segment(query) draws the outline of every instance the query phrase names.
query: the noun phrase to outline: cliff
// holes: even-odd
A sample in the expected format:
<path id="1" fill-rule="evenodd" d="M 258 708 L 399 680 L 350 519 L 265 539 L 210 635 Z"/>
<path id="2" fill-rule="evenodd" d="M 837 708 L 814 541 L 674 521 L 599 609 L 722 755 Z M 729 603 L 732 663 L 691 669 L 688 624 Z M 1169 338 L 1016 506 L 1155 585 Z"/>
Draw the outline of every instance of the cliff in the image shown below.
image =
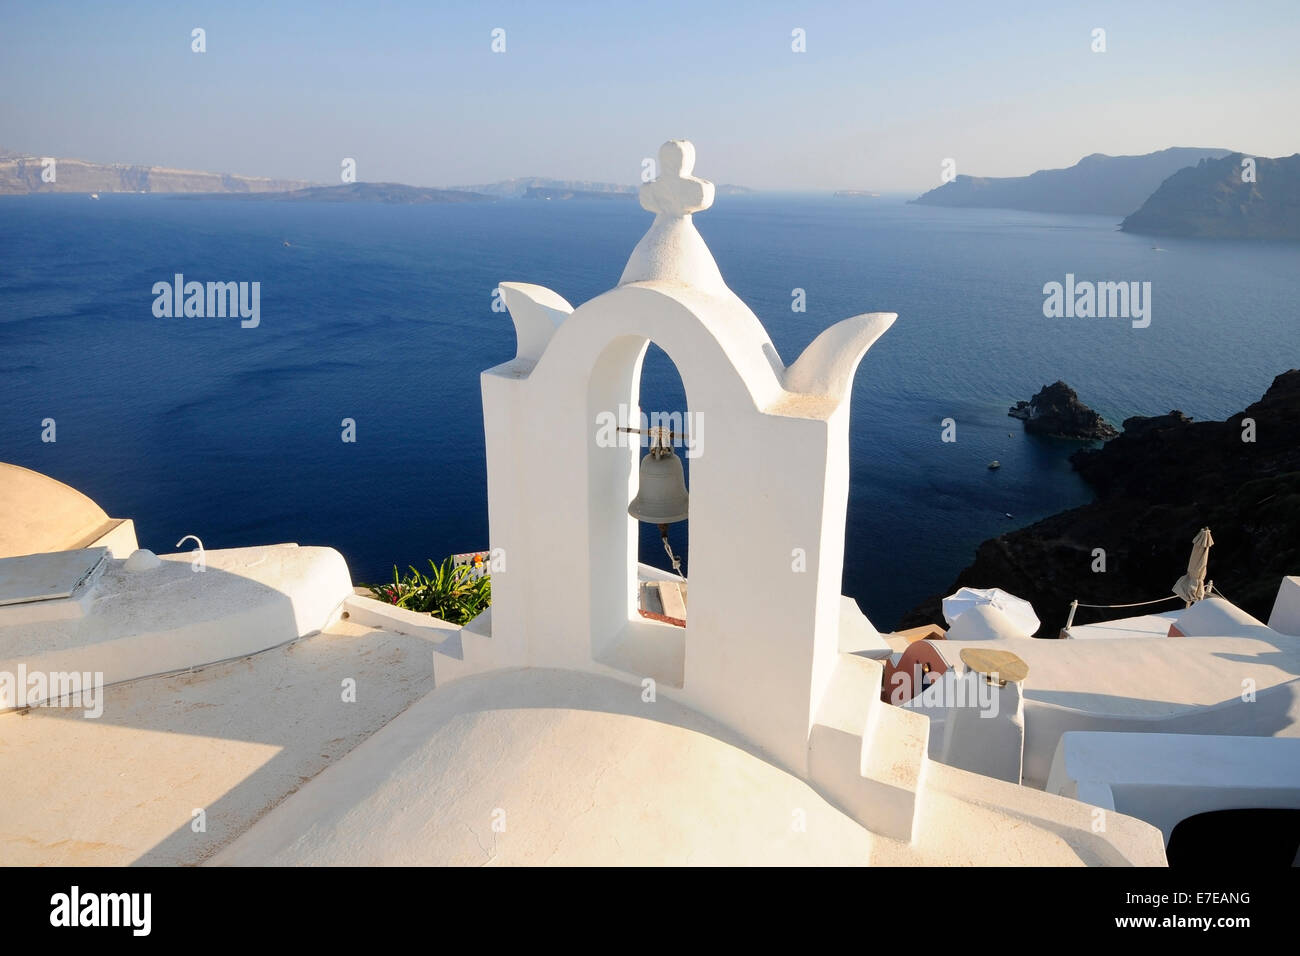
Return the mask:
<path id="1" fill-rule="evenodd" d="M 961 175 L 912 201 L 918 204 L 954 207 L 991 207 L 1046 212 L 1079 213 L 1124 216 L 1138 209 L 1169 176 L 1208 157 L 1217 158 L 1229 155 L 1230 151 L 1221 149 L 1175 147 L 1144 155 L 1111 157 L 1103 154 L 1091 154 L 1066 169 L 1040 170 L 1028 176 L 1000 178 Z"/>
<path id="2" fill-rule="evenodd" d="M 1260 400 L 1225 421 L 1193 422 L 1177 410 L 1164 416 L 1126 419 L 1123 432 L 1100 449 L 1075 452 L 1070 462 L 1096 492 L 1096 501 L 981 543 L 972 562 L 943 594 L 961 587 L 999 587 L 1030 600 L 1043 623 L 1038 636 L 1055 637 L 1065 621 L 1071 599 L 1092 604 L 1122 604 L 1165 597 L 1186 567 L 1193 537 L 1201 527 L 1210 526 L 1214 537 L 1207 576 L 1230 600 L 1265 621 L 1283 575 L 1300 573 L 1300 369 L 1280 374 Z M 943 595 L 934 595 L 903 616 L 900 627 L 944 622 L 940 605 Z M 1145 608 L 1106 611 L 1080 610 L 1075 622 L 1081 624 L 1144 613 Z M 1095 548 L 1105 550 L 1105 572 L 1093 572 Z M 1148 610 L 1171 610 L 1180 606 L 1172 600 Z M 1244 420 L 1254 420 L 1253 436 Z"/>
<path id="3" fill-rule="evenodd" d="M 1123 221 L 1121 230 L 1148 235 L 1207 238 L 1300 239 L 1300 153 L 1284 158 L 1254 158 L 1253 181 L 1244 181 L 1243 154 L 1235 153 L 1220 159 L 1201 161 L 1198 165 L 1181 170 L 1169 177 L 1139 209 Z"/>
<path id="4" fill-rule="evenodd" d="M 257 193 L 290 190 L 311 185 L 303 181 L 281 180 L 151 166 L 93 163 L 75 159 L 56 158 L 54 183 L 42 181 L 42 158 L 10 154 L 0 160 L 0 196 L 39 193 Z"/>

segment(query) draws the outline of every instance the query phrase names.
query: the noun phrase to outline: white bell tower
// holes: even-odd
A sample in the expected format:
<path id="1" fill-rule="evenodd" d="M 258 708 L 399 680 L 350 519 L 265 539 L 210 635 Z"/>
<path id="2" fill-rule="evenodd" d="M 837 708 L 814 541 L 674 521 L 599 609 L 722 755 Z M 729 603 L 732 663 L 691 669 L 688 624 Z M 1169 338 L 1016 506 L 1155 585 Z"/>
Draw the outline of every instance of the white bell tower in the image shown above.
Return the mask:
<path id="1" fill-rule="evenodd" d="M 617 286 L 576 309 L 549 288 L 519 283 L 500 284 L 518 336 L 516 357 L 482 374 L 491 545 L 505 567 L 493 573 L 493 608 L 463 631 L 463 659 L 440 666 L 439 681 L 487 669 L 530 666 L 590 670 L 627 680 L 630 694 L 641 694 L 648 679 L 663 693 L 721 721 L 799 775 L 807 775 L 810 730 L 838 662 L 841 580 L 848 485 L 848 401 L 856 365 L 897 316 L 875 312 L 844 320 L 820 334 L 790 367 L 783 364 L 759 320 L 726 285 L 691 216 L 711 206 L 714 185 L 694 176 L 695 150 L 688 141 L 670 141 L 659 150 L 659 178 L 641 187 L 640 202 L 656 219 L 633 251 Z M 664 349 L 681 376 L 692 418 L 705 424 L 692 456 L 689 504 L 689 611 L 685 628 L 644 618 L 637 609 L 637 533 L 627 508 L 638 492 L 639 443 L 602 440 L 599 423 L 622 406 L 637 409 L 642 360 L 651 341 Z"/>

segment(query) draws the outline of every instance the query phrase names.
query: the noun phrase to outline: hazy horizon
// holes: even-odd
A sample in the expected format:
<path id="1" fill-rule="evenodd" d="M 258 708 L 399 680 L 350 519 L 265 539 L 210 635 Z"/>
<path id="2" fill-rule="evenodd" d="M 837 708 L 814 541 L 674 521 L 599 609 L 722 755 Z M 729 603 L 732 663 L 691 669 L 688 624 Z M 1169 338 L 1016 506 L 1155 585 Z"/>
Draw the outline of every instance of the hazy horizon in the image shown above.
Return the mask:
<path id="1" fill-rule="evenodd" d="M 420 184 L 383 180 L 356 179 L 357 184 L 415 186 L 422 188 L 466 190 L 476 186 L 487 187 L 515 181 L 542 180 L 571 183 L 590 183 L 594 185 L 617 185 L 635 188 L 640 181 L 594 180 L 556 174 L 522 174 L 491 182 Z M 841 190 L 871 192 L 882 197 L 900 197 L 920 195 L 940 185 L 911 189 L 862 187 L 750 187 L 743 183 L 716 183 L 722 187 L 737 187 L 750 189 L 756 193 L 778 195 L 808 195 L 826 193 Z M 156 163 L 123 163 L 111 159 L 105 160 L 84 156 L 59 156 L 59 160 L 78 160 L 100 165 L 116 165 L 147 166 L 158 169 L 171 169 L 181 172 L 207 173 L 258 178 L 258 173 L 233 173 L 229 170 L 172 167 Z M 16 150 L 0 142 L 0 151 L 20 154 L 25 158 L 33 158 L 50 154 L 37 151 Z M 303 181 L 313 187 L 341 185 L 339 183 L 303 180 L 299 177 L 262 177 L 279 180 Z M 1004 178 L 1000 177 L 986 177 L 979 172 L 968 174 L 982 178 Z M 1262 157 L 1262 153 L 1244 153 Z M 1225 147 L 1202 147 L 1207 150 Z M 1180 145 L 1176 148 L 1198 148 Z M 1066 167 L 1045 167 L 1046 170 Z M 1067 167 L 1076 165 L 1070 162 Z"/>
<path id="2" fill-rule="evenodd" d="M 356 159 L 358 180 L 448 188 L 531 176 L 634 184 L 663 139 L 690 138 L 699 151 L 698 174 L 713 181 L 772 191 L 872 190 L 884 193 L 919 193 L 939 185 L 943 160 L 953 158 L 958 174 L 1003 177 L 1071 166 L 1088 154 L 1139 155 L 1175 146 L 1257 151 L 1263 157 L 1300 152 L 1294 111 L 1300 89 L 1300 19 L 1292 2 L 1241 4 L 1090 4 L 1084 11 L 1028 10 L 1009 5 L 914 4 L 882 11 L 761 3 L 726 13 L 672 1 L 620 11 L 587 2 L 541 8 L 506 3 L 466 11 L 401 3 L 344 14 L 297 5 L 271 10 L 244 2 L 206 10 L 127 2 L 108 9 L 74 2 L 53 10 L 19 7 L 6 11 L 0 79 L 13 94 L 0 102 L 0 148 L 69 158 L 336 184 L 343 159 Z M 192 51 L 192 29 L 204 29 L 206 52 Z M 805 53 L 792 50 L 794 30 L 804 30 Z M 1105 30 L 1105 52 L 1093 52 L 1096 28 Z M 504 53 L 491 50 L 497 28 L 504 30 Z"/>

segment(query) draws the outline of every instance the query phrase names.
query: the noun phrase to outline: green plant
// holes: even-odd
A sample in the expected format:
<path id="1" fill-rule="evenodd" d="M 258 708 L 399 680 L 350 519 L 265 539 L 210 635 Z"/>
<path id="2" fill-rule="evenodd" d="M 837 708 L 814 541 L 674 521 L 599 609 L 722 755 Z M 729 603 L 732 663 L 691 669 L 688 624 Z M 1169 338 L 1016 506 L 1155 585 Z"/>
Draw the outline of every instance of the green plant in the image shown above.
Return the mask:
<path id="1" fill-rule="evenodd" d="M 430 559 L 431 574 L 424 574 L 411 565 L 408 574 L 402 576 L 394 565 L 393 582 L 376 585 L 366 585 L 379 600 L 420 613 L 427 613 L 450 623 L 464 625 L 476 617 L 491 604 L 491 578 L 486 573 L 475 575 L 475 569 L 469 565 L 455 565 L 452 558 L 448 556 L 440 565 Z"/>

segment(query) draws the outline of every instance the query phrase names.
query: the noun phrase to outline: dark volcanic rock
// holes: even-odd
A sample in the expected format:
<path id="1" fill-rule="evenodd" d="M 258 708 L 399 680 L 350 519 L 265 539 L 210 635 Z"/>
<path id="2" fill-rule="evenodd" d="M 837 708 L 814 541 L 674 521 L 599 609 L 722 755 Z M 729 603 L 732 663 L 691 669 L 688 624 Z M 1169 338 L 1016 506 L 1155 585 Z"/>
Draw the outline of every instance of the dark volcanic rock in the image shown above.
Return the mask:
<path id="1" fill-rule="evenodd" d="M 1070 458 L 1075 468 L 1096 491 L 1098 500 L 980 544 L 973 562 L 944 594 L 963 586 L 999 587 L 1030 600 L 1043 623 L 1039 636 L 1055 637 L 1065 621 L 1071 599 L 1092 604 L 1123 604 L 1169 596 L 1174 582 L 1185 572 L 1193 538 L 1201 527 L 1211 527 L 1215 543 L 1210 553 L 1208 578 L 1233 602 L 1266 621 L 1282 576 L 1300 573 L 1300 369 L 1279 374 L 1261 400 L 1225 421 L 1193 422 L 1177 411 L 1164 416 L 1126 420 L 1124 433 L 1099 449 L 1078 451 Z M 943 622 L 940 595 L 935 595 L 904 616 L 900 628 Z M 1149 609 L 1079 610 L 1075 623 L 1082 624 L 1179 606 L 1172 601 Z M 1093 572 L 1098 547 L 1105 551 L 1105 573 Z"/>
<path id="2" fill-rule="evenodd" d="M 1190 423 L 1192 419 L 1179 410 L 1172 410 L 1165 416 L 1135 416 L 1125 420 L 1122 424 L 1125 436 L 1130 439 L 1144 435 L 1152 431 L 1159 431 L 1175 425 Z"/>
<path id="3" fill-rule="evenodd" d="M 1075 391 L 1061 380 L 1051 385 L 1045 386 L 1028 402 L 1020 401 L 1008 411 L 1009 416 L 1024 420 L 1026 432 L 1062 438 L 1086 440 L 1107 440 L 1119 434 L 1116 429 L 1095 412 L 1080 402 Z"/>

